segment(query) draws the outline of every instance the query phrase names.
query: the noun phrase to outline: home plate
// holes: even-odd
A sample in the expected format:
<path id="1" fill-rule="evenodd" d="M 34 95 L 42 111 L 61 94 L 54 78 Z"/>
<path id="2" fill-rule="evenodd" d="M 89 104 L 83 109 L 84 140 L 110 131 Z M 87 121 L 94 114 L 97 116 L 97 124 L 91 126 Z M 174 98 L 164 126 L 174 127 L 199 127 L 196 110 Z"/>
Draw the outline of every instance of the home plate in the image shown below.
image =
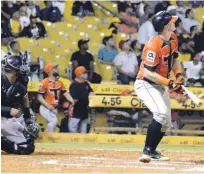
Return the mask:
<path id="1" fill-rule="evenodd" d="M 41 162 L 44 164 L 57 164 L 57 160 L 50 160 L 48 161 Z"/>

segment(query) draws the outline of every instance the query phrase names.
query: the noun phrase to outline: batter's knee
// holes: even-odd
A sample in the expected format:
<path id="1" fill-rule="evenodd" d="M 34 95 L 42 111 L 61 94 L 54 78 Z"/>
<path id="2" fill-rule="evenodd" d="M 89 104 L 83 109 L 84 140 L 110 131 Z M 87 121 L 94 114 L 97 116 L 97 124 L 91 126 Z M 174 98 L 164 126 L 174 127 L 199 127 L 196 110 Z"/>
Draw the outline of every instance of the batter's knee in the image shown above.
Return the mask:
<path id="1" fill-rule="evenodd" d="M 162 126 L 167 124 L 169 116 L 169 113 L 168 108 L 164 108 L 158 112 L 154 112 L 153 114 L 153 118 L 162 125 Z"/>

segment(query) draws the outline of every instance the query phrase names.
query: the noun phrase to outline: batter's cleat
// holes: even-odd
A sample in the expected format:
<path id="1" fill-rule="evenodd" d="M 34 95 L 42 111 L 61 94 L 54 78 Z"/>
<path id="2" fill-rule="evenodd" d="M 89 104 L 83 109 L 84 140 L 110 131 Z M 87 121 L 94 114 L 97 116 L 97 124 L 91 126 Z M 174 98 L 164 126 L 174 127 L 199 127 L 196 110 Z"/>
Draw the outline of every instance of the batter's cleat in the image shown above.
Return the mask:
<path id="1" fill-rule="evenodd" d="M 152 160 L 166 161 L 169 161 L 171 159 L 169 157 L 165 156 L 160 153 L 156 151 L 155 151 L 150 154 L 152 155 L 150 155 Z"/>
<path id="2" fill-rule="evenodd" d="M 145 163 L 149 163 L 151 160 L 151 152 L 150 148 L 145 148 L 143 152 L 139 158 L 139 161 Z"/>

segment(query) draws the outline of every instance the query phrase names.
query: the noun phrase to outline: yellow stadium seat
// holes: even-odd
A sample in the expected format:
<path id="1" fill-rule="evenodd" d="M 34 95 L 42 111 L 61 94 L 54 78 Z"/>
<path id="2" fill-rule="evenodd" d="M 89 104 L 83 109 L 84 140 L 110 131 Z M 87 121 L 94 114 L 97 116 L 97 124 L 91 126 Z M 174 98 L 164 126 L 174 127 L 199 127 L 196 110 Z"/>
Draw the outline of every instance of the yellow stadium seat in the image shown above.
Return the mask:
<path id="1" fill-rule="evenodd" d="M 100 43 L 96 43 L 92 41 L 90 41 L 89 44 L 89 49 L 92 55 L 97 57 L 99 49 L 100 49 L 101 45 Z"/>
<path id="2" fill-rule="evenodd" d="M 66 1 L 66 3 L 64 13 L 64 19 L 65 21 L 69 21 L 69 19 L 71 15 L 72 8 L 74 0 L 68 0 L 70 1 Z"/>
<path id="3" fill-rule="evenodd" d="M 102 64 L 98 64 L 98 66 L 99 72 L 102 77 L 103 80 L 106 81 L 112 81 L 113 71 L 113 67 L 109 65 Z"/>
<path id="4" fill-rule="evenodd" d="M 61 76 L 66 77 L 67 77 L 67 73 L 66 72 L 67 66 L 69 66 L 69 62 L 71 61 L 67 61 L 69 60 L 65 57 L 67 56 L 59 55 L 55 55 L 55 57 L 54 62 L 59 65 L 58 69 L 59 67 L 59 72 Z"/>
<path id="5" fill-rule="evenodd" d="M 42 56 L 46 64 L 52 62 L 54 60 L 54 56 L 52 50 L 51 50 L 47 48 L 42 48 L 39 46 L 35 46 L 37 47 L 33 47 L 31 50 L 32 55 L 32 59 L 35 61 L 37 61 L 40 56 Z"/>
<path id="6" fill-rule="evenodd" d="M 78 40 L 83 39 L 88 39 L 89 37 L 88 33 L 81 31 L 74 31 L 66 33 L 68 34 L 68 40 L 74 41 L 78 42 Z"/>
<path id="7" fill-rule="evenodd" d="M 97 25 L 93 24 L 82 23 L 78 24 L 77 24 L 75 28 L 76 30 L 74 31 L 79 31 L 84 32 L 90 34 L 93 32 L 97 31 Z"/>
<path id="8" fill-rule="evenodd" d="M 92 2 L 93 8 L 95 13 L 95 17 L 96 16 L 100 18 L 104 18 L 108 16 L 109 15 L 105 12 L 107 11 L 102 10 L 96 3 Z"/>
<path id="9" fill-rule="evenodd" d="M 76 25 L 84 22 L 84 18 L 81 18 L 77 16 L 69 16 L 66 18 L 66 22 L 71 23 Z"/>
<path id="10" fill-rule="evenodd" d="M 121 40 L 125 40 L 130 39 L 127 34 L 123 33 L 118 33 L 116 36 L 116 46 L 118 49 L 118 45 Z"/>
<path id="11" fill-rule="evenodd" d="M 196 8 L 195 11 L 195 17 L 201 24 L 201 26 L 204 20 L 204 8 Z"/>
<path id="12" fill-rule="evenodd" d="M 16 39 L 18 40 L 21 46 L 21 50 L 23 51 L 27 51 L 26 50 L 31 48 L 32 47 L 36 47 L 36 40 L 35 40 L 28 38 L 22 38 L 24 37 Z"/>
<path id="13" fill-rule="evenodd" d="M 57 45 L 56 41 L 55 40 L 45 39 L 40 39 L 36 41 L 38 45 L 42 48 L 46 48 L 51 49 L 55 48 Z"/>
<path id="14" fill-rule="evenodd" d="M 189 54 L 179 54 L 179 58 L 178 56 L 179 61 L 183 62 L 186 61 L 190 61 L 191 57 L 191 55 Z"/>
<path id="15" fill-rule="evenodd" d="M 43 23 L 48 34 L 49 36 L 50 32 L 56 31 L 55 30 L 55 24 L 52 23 L 48 21 L 42 21 L 42 23 Z"/>
<path id="16" fill-rule="evenodd" d="M 58 56 L 62 56 L 66 57 L 66 58 L 69 62 L 71 57 L 71 52 L 69 48 L 67 47 L 68 48 L 64 47 L 55 47 L 54 51 L 53 49 L 55 56 L 55 58 L 58 58 Z"/>
<path id="17" fill-rule="evenodd" d="M 91 42 L 98 43 L 98 44 L 102 43 L 102 40 L 105 35 L 105 33 L 103 32 L 98 31 L 96 32 L 96 31 L 89 34 L 90 40 Z"/>
<path id="18" fill-rule="evenodd" d="M 85 16 L 83 19 L 85 24 L 91 24 L 96 25 L 100 23 L 101 23 L 101 19 L 99 17 L 91 16 Z"/>
<path id="19" fill-rule="evenodd" d="M 69 22 L 57 22 L 56 24 L 55 22 L 56 30 L 59 30 L 57 31 L 61 32 L 59 31 L 64 32 L 74 31 L 74 25 L 76 24 Z"/>

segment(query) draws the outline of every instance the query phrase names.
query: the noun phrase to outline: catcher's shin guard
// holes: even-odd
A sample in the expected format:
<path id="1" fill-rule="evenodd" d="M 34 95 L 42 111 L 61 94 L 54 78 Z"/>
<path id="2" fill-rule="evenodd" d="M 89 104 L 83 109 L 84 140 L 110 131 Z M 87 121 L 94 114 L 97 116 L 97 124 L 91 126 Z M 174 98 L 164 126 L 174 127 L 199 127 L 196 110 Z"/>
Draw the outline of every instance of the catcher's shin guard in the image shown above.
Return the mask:
<path id="1" fill-rule="evenodd" d="M 16 144 L 13 142 L 12 142 L 6 138 L 2 136 L 1 137 L 1 150 L 11 154 L 26 155 L 28 155 L 34 152 L 35 148 L 34 143 L 34 141 L 29 140 L 29 141 L 22 143 Z"/>

